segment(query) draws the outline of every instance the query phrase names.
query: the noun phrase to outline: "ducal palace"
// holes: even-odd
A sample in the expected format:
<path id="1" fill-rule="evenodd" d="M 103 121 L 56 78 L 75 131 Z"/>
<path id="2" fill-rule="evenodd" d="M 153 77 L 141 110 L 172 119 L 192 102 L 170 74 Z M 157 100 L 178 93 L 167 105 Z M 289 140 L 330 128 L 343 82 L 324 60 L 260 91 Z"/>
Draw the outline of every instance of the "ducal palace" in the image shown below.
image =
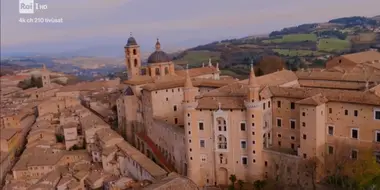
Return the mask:
<path id="1" fill-rule="evenodd" d="M 167 171 L 175 171 L 187 177 L 201 187 L 229 184 L 229 175 L 235 175 L 237 179 L 250 182 L 260 179 L 274 178 L 308 186 L 312 185 L 307 174 L 307 161 L 312 160 L 317 163 L 315 179 L 320 180 L 335 168 L 334 160 L 341 159 L 357 160 L 369 152 L 380 162 L 380 52 L 368 51 L 334 57 L 327 62 L 325 69 L 311 69 L 294 72 L 284 69 L 262 76 L 255 76 L 253 66 L 247 80 L 239 80 L 226 76 L 221 76 L 218 64 L 211 60 L 199 68 L 175 69 L 175 65 L 170 58 L 163 50 L 159 41 L 155 45 L 155 50 L 149 57 L 146 65 L 142 65 L 140 47 L 132 35 L 124 48 L 128 79 L 124 83 L 128 86 L 117 101 L 118 129 L 126 140 Z"/>

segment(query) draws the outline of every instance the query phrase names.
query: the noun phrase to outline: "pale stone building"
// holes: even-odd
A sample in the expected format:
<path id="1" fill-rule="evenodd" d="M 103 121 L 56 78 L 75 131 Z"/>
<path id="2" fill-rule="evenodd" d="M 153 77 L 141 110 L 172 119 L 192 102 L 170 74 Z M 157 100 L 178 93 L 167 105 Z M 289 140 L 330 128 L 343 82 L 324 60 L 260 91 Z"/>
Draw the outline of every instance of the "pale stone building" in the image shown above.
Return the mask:
<path id="1" fill-rule="evenodd" d="M 229 183 L 229 176 L 235 174 L 239 180 L 252 181 L 268 177 L 277 178 L 280 169 L 285 168 L 288 178 L 283 180 L 300 184 L 305 187 L 311 185 L 310 179 L 304 175 L 305 164 L 308 159 L 316 159 L 320 165 L 317 169 L 316 179 L 319 180 L 329 172 L 329 159 L 342 144 L 350 147 L 345 149 L 353 161 L 358 158 L 362 149 L 373 151 L 380 163 L 380 75 L 378 71 L 379 53 L 375 52 L 346 55 L 330 60 L 333 62 L 346 59 L 356 64 L 328 63 L 328 70 L 294 72 L 283 70 L 259 77 L 255 76 L 252 68 L 249 79 L 241 81 L 222 80 L 217 73 L 219 68 L 211 66 L 199 68 L 194 75 L 195 68 L 182 71 L 175 71 L 169 58 L 161 49 L 158 41 L 156 45 L 156 51 L 149 58 L 147 67 L 141 68 L 138 46 L 135 39 L 131 37 L 125 49 L 129 79 L 123 83 L 129 85 L 117 102 L 118 119 L 120 132 L 138 149 L 160 165 L 167 171 L 174 170 L 186 176 L 200 186 L 225 185 Z M 346 68 L 342 70 L 337 66 Z"/>
<path id="2" fill-rule="evenodd" d="M 200 89 L 195 94 L 197 95 L 238 81 L 231 78 L 220 78 L 219 73 L 218 63 L 213 64 L 210 59 L 208 65 L 202 67 L 183 70 L 175 70 L 174 65 L 169 56 L 161 48 L 161 43 L 157 40 L 155 47 L 157 49 L 149 56 L 147 66 L 142 66 L 141 62 L 139 46 L 134 38 L 130 37 L 125 48 L 126 63 L 128 70 L 128 80 L 123 83 L 128 85 L 122 95 L 117 101 L 118 123 L 120 132 L 127 140 L 168 171 L 176 171 L 182 174 L 186 174 L 185 140 L 185 136 L 183 128 L 184 119 L 182 103 L 185 78 L 188 74 L 193 80 L 194 85 Z"/>

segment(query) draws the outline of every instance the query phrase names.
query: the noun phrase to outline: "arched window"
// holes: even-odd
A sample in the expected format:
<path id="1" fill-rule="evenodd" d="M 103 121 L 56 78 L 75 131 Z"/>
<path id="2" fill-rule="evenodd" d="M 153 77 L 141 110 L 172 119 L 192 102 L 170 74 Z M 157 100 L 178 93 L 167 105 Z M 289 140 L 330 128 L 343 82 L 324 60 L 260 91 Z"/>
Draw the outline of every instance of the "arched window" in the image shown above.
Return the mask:
<path id="1" fill-rule="evenodd" d="M 168 67 L 165 67 L 165 75 L 169 74 L 169 70 Z"/>
<path id="2" fill-rule="evenodd" d="M 135 49 L 133 49 L 133 55 L 137 55 L 137 50 Z"/>
<path id="3" fill-rule="evenodd" d="M 158 68 L 155 69 L 155 74 L 158 75 L 160 75 L 160 69 Z"/>
<path id="4" fill-rule="evenodd" d="M 218 131 L 227 131 L 226 120 L 224 118 L 218 117 L 220 118 L 217 118 Z"/>
<path id="5" fill-rule="evenodd" d="M 131 64 L 129 59 L 127 59 L 127 62 L 128 68 L 131 68 Z"/>
<path id="6" fill-rule="evenodd" d="M 218 144 L 217 144 L 219 149 L 227 149 L 227 140 L 225 136 L 223 135 L 218 135 L 218 139 L 217 140 Z"/>
<path id="7" fill-rule="evenodd" d="M 138 60 L 136 59 L 134 59 L 134 66 L 137 67 L 138 65 Z"/>

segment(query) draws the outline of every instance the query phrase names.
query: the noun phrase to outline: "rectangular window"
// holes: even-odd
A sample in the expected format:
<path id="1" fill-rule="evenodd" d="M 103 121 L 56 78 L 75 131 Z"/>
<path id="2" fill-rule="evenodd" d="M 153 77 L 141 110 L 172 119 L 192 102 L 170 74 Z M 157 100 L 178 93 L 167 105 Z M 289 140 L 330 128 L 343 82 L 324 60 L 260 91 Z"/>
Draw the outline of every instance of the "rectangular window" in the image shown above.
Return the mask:
<path id="1" fill-rule="evenodd" d="M 328 146 L 328 152 L 330 155 L 334 154 L 334 148 L 332 146 Z"/>
<path id="2" fill-rule="evenodd" d="M 291 109 L 295 109 L 295 103 L 293 102 L 292 101 L 290 105 Z"/>
<path id="3" fill-rule="evenodd" d="M 358 111 L 356 110 L 354 110 L 354 116 L 357 117 L 358 115 Z"/>
<path id="4" fill-rule="evenodd" d="M 348 110 L 345 110 L 345 115 L 348 115 Z"/>
<path id="5" fill-rule="evenodd" d="M 277 127 L 281 127 L 282 125 L 282 119 L 281 118 L 277 118 Z"/>
<path id="6" fill-rule="evenodd" d="M 352 150 L 351 153 L 351 159 L 357 160 L 358 156 L 358 151 L 356 150 Z"/>
<path id="7" fill-rule="evenodd" d="M 205 148 L 205 140 L 200 140 L 200 146 L 201 148 Z"/>
<path id="8" fill-rule="evenodd" d="M 380 163 L 380 152 L 376 152 L 375 155 L 376 161 L 379 165 Z"/>
<path id="9" fill-rule="evenodd" d="M 375 142 L 376 142 L 380 143 L 380 129 L 379 131 L 375 131 Z"/>
<path id="10" fill-rule="evenodd" d="M 242 163 L 243 165 L 247 165 L 248 161 L 248 158 L 245 156 L 243 156 L 242 159 Z"/>
<path id="11" fill-rule="evenodd" d="M 305 141 L 307 137 L 306 134 L 303 134 L 303 138 Z"/>
<path id="12" fill-rule="evenodd" d="M 334 127 L 332 126 L 328 126 L 328 134 L 331 136 L 335 135 L 334 134 Z"/>
<path id="13" fill-rule="evenodd" d="M 247 144 L 246 140 L 241 140 L 241 148 L 246 149 L 247 148 Z"/>
<path id="14" fill-rule="evenodd" d="M 380 109 L 378 109 L 374 111 L 374 119 L 376 120 L 380 120 Z"/>
<path id="15" fill-rule="evenodd" d="M 178 119 L 176 117 L 174 120 L 175 125 L 176 124 L 178 124 Z"/>
<path id="16" fill-rule="evenodd" d="M 351 138 L 356 139 L 360 138 L 359 137 L 359 133 L 358 129 L 354 128 L 352 129 L 351 130 Z"/>
<path id="17" fill-rule="evenodd" d="M 266 108 L 266 104 L 264 102 L 263 104 L 263 110 L 267 109 Z"/>
<path id="18" fill-rule="evenodd" d="M 295 129 L 296 127 L 296 121 L 294 120 L 290 120 L 290 125 L 291 129 Z"/>
<path id="19" fill-rule="evenodd" d="M 332 108 L 329 108 L 329 112 L 331 115 L 332 111 Z"/>
<path id="20" fill-rule="evenodd" d="M 277 101 L 277 107 L 280 108 L 281 108 L 281 101 Z"/>
<path id="21" fill-rule="evenodd" d="M 174 112 L 175 111 L 177 111 L 177 106 L 175 104 L 173 107 Z"/>
<path id="22" fill-rule="evenodd" d="M 203 122 L 199 122 L 198 125 L 199 123 L 199 130 L 204 130 L 204 126 Z"/>
<path id="23" fill-rule="evenodd" d="M 201 159 L 202 164 L 203 163 L 206 163 L 207 161 L 207 155 L 200 155 Z"/>
<path id="24" fill-rule="evenodd" d="M 268 108 L 270 108 L 270 104 L 271 105 L 269 100 L 268 103 Z"/>
<path id="25" fill-rule="evenodd" d="M 241 132 L 242 131 L 246 131 L 246 124 L 242 122 L 243 123 L 240 123 Z"/>
<path id="26" fill-rule="evenodd" d="M 294 151 L 295 146 L 292 142 L 291 144 L 291 149 L 293 149 Z"/>

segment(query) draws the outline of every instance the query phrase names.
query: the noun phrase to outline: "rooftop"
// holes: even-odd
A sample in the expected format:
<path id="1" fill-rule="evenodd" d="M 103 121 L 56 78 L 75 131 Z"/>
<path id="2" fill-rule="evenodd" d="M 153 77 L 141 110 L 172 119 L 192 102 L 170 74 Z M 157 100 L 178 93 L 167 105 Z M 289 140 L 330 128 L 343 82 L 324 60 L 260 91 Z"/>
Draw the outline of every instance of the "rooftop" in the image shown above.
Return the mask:
<path id="1" fill-rule="evenodd" d="M 2 130 L 1 128 L 0 138 L 8 141 L 9 140 L 13 137 L 18 133 L 19 129 L 7 128 L 3 128 Z"/>
<path id="2" fill-rule="evenodd" d="M 166 176 L 167 172 L 162 168 L 155 163 L 143 154 L 138 150 L 128 143 L 124 141 L 117 144 L 121 151 L 130 157 L 135 161 L 143 168 L 155 178 L 157 179 L 161 179 L 164 176 Z"/>
<path id="3" fill-rule="evenodd" d="M 362 52 L 344 55 L 340 56 L 351 61 L 358 64 L 363 63 L 375 61 L 380 61 L 380 53 L 376 51 L 364 51 L 366 52 Z"/>

